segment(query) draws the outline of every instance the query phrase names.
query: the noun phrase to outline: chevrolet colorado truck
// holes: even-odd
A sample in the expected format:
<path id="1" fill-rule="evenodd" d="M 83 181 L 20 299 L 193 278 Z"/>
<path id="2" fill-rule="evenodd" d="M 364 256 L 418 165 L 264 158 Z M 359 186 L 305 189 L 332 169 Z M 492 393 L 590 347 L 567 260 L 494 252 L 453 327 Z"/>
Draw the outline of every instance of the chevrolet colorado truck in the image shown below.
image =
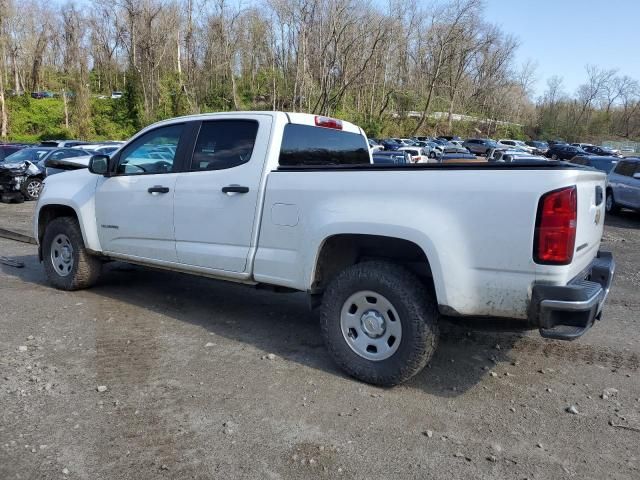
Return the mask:
<path id="1" fill-rule="evenodd" d="M 93 155 L 88 168 L 47 177 L 35 211 L 34 231 L 49 282 L 56 288 L 72 290 L 90 287 L 97 281 L 104 262 L 115 260 L 284 291 L 306 291 L 313 306 L 320 306 L 321 331 L 331 356 L 351 377 L 387 387 L 408 380 L 425 366 L 437 345 L 439 315 L 501 317 L 526 320 L 544 336 L 561 340 L 578 338 L 600 318 L 615 268 L 611 254 L 599 250 L 604 218 L 605 174 L 589 169 L 559 162 L 386 165 L 372 165 L 366 136 L 359 127 L 333 118 L 297 113 L 269 112 L 235 112 L 182 117 L 157 123 L 139 132 L 112 157 Z"/>

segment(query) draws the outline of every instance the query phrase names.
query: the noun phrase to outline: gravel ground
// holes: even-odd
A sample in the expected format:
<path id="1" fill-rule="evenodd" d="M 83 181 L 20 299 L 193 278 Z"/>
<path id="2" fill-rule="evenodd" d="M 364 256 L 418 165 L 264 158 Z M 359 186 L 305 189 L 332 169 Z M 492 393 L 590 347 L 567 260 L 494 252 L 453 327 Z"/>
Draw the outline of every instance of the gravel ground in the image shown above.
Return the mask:
<path id="1" fill-rule="evenodd" d="M 184 479 L 245 478 L 268 479 L 320 478 L 629 479 L 640 479 L 640 349 L 638 323 L 640 308 L 640 217 L 629 213 L 609 219 L 603 246 L 614 251 L 619 269 L 604 318 L 583 339 L 570 343 L 544 340 L 532 331 L 507 332 L 508 321 L 444 321 L 442 342 L 429 367 L 407 384 L 391 389 L 375 388 L 347 378 L 332 364 L 321 342 L 316 314 L 309 312 L 304 295 L 271 293 L 240 286 L 115 263 L 109 266 L 101 283 L 91 290 L 69 293 L 48 288 L 34 246 L 0 238 L 0 254 L 25 262 L 22 270 L 0 264 L 0 479 Z M 15 213 L 33 206 L 0 204 L 0 226 Z"/>

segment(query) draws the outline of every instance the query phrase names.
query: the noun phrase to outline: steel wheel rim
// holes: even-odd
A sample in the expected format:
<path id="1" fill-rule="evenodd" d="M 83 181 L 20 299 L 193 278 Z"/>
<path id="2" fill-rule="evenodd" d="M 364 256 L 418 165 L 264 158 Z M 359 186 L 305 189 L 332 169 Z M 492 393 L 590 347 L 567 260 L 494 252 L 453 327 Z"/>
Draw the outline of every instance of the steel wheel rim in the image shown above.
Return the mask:
<path id="1" fill-rule="evenodd" d="M 381 361 L 390 357 L 398 350 L 402 336 L 402 327 L 400 317 L 391 302 L 385 296 L 369 290 L 356 292 L 347 299 L 343 305 L 340 317 L 341 330 L 346 343 L 358 356 L 371 361 Z"/>
<path id="2" fill-rule="evenodd" d="M 73 255 L 74 251 L 70 240 L 68 236 L 64 234 L 57 234 L 54 238 L 51 244 L 51 262 L 54 269 L 58 275 L 65 277 L 69 275 L 73 269 L 74 263 Z"/>
<path id="3" fill-rule="evenodd" d="M 33 198 L 38 198 L 41 188 L 41 182 L 37 181 L 32 181 L 27 184 L 27 193 Z"/>

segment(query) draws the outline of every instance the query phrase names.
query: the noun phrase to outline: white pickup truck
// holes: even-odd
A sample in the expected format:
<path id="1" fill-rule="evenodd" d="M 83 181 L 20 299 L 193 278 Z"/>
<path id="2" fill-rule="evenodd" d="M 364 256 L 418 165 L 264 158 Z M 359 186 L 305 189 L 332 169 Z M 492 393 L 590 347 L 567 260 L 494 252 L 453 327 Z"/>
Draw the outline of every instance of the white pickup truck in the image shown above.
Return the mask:
<path id="1" fill-rule="evenodd" d="M 48 279 L 57 288 L 69 290 L 91 287 L 98 279 L 103 262 L 117 260 L 252 285 L 271 286 L 277 291 L 305 291 L 320 309 L 321 330 L 332 358 L 349 374 L 366 382 L 389 386 L 406 380 L 421 370 L 435 351 L 439 315 L 503 317 L 526 320 L 546 337 L 569 340 L 582 335 L 599 317 L 613 277 L 614 263 L 611 254 L 598 251 L 603 230 L 605 174 L 560 162 L 387 165 L 371 165 L 367 139 L 360 127 L 339 120 L 306 114 L 275 112 L 237 112 L 182 117 L 154 124 L 137 134 L 111 158 L 100 154 L 92 157 L 89 168 L 48 177 L 36 207 L 34 231 Z"/>

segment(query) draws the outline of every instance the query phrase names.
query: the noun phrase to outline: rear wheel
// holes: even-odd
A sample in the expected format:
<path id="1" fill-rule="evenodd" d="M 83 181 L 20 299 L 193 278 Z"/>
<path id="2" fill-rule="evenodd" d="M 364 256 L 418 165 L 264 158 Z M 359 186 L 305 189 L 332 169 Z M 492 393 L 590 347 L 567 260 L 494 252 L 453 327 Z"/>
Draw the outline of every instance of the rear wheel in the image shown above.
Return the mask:
<path id="1" fill-rule="evenodd" d="M 558 156 L 556 154 L 552 154 L 551 159 L 554 160 L 558 160 Z"/>
<path id="2" fill-rule="evenodd" d="M 615 214 L 619 213 L 620 209 L 620 208 L 616 203 L 613 194 L 613 192 L 610 188 L 606 193 L 606 199 L 605 204 L 606 212 L 610 214 Z"/>
<path id="3" fill-rule="evenodd" d="M 92 287 L 97 281 L 101 271 L 102 261 L 88 253 L 85 247 L 80 228 L 76 219 L 69 217 L 59 217 L 47 224 L 42 243 L 44 268 L 49 281 L 54 287 L 64 290 L 75 290 Z"/>
<path id="4" fill-rule="evenodd" d="M 321 314 L 321 329 L 328 349 L 335 362 L 350 375 L 365 382 L 382 386 L 391 386 L 404 382 L 422 370 L 435 351 L 438 335 L 437 321 L 439 316 L 435 302 L 418 277 L 402 267 L 388 262 L 372 261 L 351 266 L 338 275 L 330 284 L 324 293 Z"/>

